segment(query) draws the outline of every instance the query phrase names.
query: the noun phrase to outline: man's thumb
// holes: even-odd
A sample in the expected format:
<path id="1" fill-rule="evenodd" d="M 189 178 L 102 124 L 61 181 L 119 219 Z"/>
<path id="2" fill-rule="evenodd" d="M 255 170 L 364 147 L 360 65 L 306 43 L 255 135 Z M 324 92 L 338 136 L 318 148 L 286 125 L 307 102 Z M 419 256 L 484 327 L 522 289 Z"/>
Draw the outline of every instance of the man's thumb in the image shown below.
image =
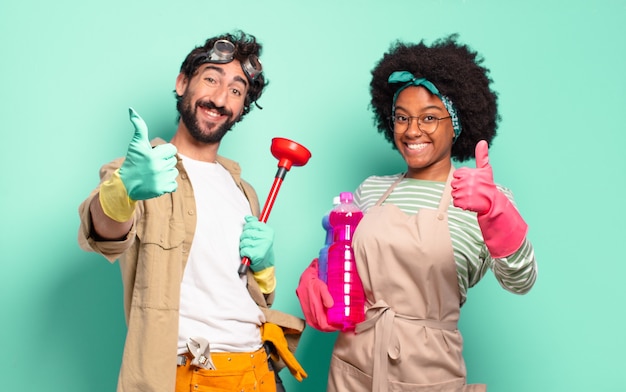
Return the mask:
<path id="1" fill-rule="evenodd" d="M 148 132 L 148 128 L 145 122 L 137 113 L 133 108 L 129 108 L 129 112 L 130 120 L 135 128 L 135 132 L 133 138 L 135 140 L 139 141 L 144 140 L 149 146 Z"/>
<path id="2" fill-rule="evenodd" d="M 476 168 L 482 168 L 486 167 L 489 163 L 488 148 L 488 143 L 484 140 L 482 140 L 477 143 L 475 150 L 475 156 Z"/>

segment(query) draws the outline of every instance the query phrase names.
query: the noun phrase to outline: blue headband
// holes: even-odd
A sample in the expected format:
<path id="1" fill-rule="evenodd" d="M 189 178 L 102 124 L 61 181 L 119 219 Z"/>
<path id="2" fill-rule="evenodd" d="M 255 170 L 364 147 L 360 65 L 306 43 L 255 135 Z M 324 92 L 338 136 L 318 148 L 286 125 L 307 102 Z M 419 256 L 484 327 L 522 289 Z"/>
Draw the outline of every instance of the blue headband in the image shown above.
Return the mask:
<path id="1" fill-rule="evenodd" d="M 405 83 L 396 92 L 394 95 L 392 105 L 392 109 L 395 108 L 395 103 L 399 93 L 407 87 L 412 86 L 422 86 L 424 87 L 433 94 L 440 98 L 446 109 L 450 115 L 455 136 L 453 140 L 457 139 L 461 132 L 461 126 L 455 106 L 447 96 L 441 95 L 439 91 L 433 83 L 424 78 L 417 78 L 411 73 L 407 71 L 395 71 L 388 77 L 388 83 Z"/>

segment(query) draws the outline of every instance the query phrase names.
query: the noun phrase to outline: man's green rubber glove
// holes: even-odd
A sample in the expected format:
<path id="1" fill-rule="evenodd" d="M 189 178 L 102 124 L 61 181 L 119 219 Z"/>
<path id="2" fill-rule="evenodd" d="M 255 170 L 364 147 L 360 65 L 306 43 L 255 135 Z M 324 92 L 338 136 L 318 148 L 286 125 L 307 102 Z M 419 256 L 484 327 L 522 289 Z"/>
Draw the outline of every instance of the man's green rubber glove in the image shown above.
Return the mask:
<path id="1" fill-rule="evenodd" d="M 132 139 L 129 145 L 126 157 L 120 169 L 114 172 L 110 179 L 101 185 L 99 199 L 104 212 L 109 217 L 120 222 L 128 221 L 132 217 L 137 200 L 144 200 L 160 196 L 166 193 L 174 192 L 177 188 L 176 179 L 178 175 L 176 154 L 177 150 L 172 144 L 164 144 L 152 148 L 148 136 L 147 126 L 143 120 L 131 107 L 129 110 L 130 120 L 134 125 L 135 131 Z"/>
<path id="2" fill-rule="evenodd" d="M 259 221 L 257 217 L 253 216 L 245 216 L 245 222 L 240 239 L 240 256 L 250 258 L 250 268 L 263 293 L 267 294 L 273 292 L 276 286 L 274 266 L 275 260 L 273 248 L 274 234 L 274 230 L 266 224 Z"/>

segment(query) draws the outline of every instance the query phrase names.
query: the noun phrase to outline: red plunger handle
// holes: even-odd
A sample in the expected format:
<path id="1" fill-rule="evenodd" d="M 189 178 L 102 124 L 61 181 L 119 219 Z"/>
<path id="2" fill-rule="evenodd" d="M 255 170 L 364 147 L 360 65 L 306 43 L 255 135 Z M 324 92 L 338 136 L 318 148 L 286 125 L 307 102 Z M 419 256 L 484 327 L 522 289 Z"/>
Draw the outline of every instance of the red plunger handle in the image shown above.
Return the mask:
<path id="1" fill-rule="evenodd" d="M 287 171 L 284 167 L 279 167 L 272 186 L 269 193 L 262 211 L 259 220 L 262 222 L 266 223 L 270 213 L 283 180 Z M 246 274 L 250 264 L 250 260 L 246 255 L 242 259 L 241 264 L 238 270 L 239 275 L 242 276 Z"/>
<path id="2" fill-rule="evenodd" d="M 277 177 L 275 179 L 263 209 L 260 216 L 259 221 L 266 223 L 274 203 L 278 192 L 282 183 L 282 179 Z"/>

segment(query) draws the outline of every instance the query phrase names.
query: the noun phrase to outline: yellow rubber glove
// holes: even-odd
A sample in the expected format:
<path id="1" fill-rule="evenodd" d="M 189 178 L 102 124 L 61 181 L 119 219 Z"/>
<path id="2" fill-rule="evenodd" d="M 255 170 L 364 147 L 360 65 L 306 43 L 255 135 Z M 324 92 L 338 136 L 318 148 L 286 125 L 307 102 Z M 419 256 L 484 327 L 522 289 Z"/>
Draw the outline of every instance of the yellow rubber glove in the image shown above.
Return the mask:
<path id="1" fill-rule="evenodd" d="M 136 200 L 144 200 L 156 197 L 166 193 L 174 192 L 177 187 L 176 178 L 178 174 L 176 167 L 176 148 L 171 144 L 165 144 L 154 147 L 150 145 L 147 126 L 143 120 L 131 107 L 129 110 L 130 120 L 134 126 L 135 130 L 133 137 L 129 145 L 126 157 L 120 169 L 113 173 L 110 179 L 101 184 L 99 199 L 104 212 L 109 217 L 119 222 L 126 222 L 133 216 Z"/>
<path id="2" fill-rule="evenodd" d="M 295 378 L 299 381 L 301 381 L 308 376 L 306 372 L 289 349 L 288 344 L 281 327 L 272 323 L 264 323 L 262 327 L 261 335 L 263 343 L 267 341 L 271 342 L 276 350 L 276 353 L 271 354 L 273 360 L 277 361 L 278 359 L 276 355 L 282 359 L 285 364 Z"/>
<path id="3" fill-rule="evenodd" d="M 130 198 L 122 180 L 119 175 L 119 169 L 112 174 L 110 179 L 101 184 L 99 195 L 99 200 L 105 214 L 117 222 L 126 222 L 133 216 L 135 209 L 136 201 L 131 199 Z"/>
<path id="4" fill-rule="evenodd" d="M 276 287 L 275 269 L 273 266 L 264 269 L 258 272 L 253 272 L 254 279 L 256 280 L 262 293 L 264 294 L 268 294 L 274 291 Z"/>

